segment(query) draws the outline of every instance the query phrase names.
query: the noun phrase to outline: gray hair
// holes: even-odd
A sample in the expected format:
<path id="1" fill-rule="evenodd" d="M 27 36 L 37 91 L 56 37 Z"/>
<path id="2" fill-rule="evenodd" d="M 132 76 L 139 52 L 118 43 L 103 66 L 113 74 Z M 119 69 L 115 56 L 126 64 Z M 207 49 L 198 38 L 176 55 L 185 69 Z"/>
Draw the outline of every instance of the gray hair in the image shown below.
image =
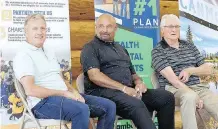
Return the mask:
<path id="1" fill-rule="evenodd" d="M 160 26 L 161 28 L 165 26 L 166 24 L 166 19 L 170 18 L 174 18 L 179 21 L 179 19 L 176 15 L 172 14 L 166 14 L 162 16 Z"/>
<path id="2" fill-rule="evenodd" d="M 30 14 L 32 15 L 28 15 L 25 20 L 24 27 L 25 28 L 30 20 L 34 20 L 41 19 L 45 21 L 46 24 L 45 17 L 43 15 L 39 14 Z"/>

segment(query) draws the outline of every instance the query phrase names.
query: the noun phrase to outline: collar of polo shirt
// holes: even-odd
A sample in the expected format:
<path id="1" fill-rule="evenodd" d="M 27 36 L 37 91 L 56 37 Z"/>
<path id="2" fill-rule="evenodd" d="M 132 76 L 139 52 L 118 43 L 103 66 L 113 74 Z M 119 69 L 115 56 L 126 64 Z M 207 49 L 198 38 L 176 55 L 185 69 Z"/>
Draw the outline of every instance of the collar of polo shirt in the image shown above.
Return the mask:
<path id="1" fill-rule="evenodd" d="M 39 48 L 31 44 L 26 42 L 25 45 L 30 49 L 34 51 L 41 49 L 43 48 Z"/>
<path id="2" fill-rule="evenodd" d="M 170 47 L 164 38 L 163 36 L 162 39 L 160 42 L 160 44 L 161 44 L 163 48 L 167 48 Z M 182 43 L 183 41 L 179 39 L 178 38 L 179 43 Z"/>
<path id="3" fill-rule="evenodd" d="M 95 37 L 96 40 L 101 42 L 107 45 L 114 45 L 114 41 L 110 42 L 105 41 L 100 39 L 96 34 Z"/>

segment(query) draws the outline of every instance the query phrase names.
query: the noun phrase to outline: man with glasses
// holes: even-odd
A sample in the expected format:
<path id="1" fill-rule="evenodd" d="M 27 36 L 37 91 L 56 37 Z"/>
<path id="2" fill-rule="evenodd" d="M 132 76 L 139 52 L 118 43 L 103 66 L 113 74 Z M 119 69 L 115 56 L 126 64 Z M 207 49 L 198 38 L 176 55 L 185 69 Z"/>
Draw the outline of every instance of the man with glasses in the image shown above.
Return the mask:
<path id="1" fill-rule="evenodd" d="M 131 119 L 134 123 L 137 129 L 156 129 L 152 121 L 151 116 L 149 112 L 156 110 L 159 124 L 159 129 L 174 129 L 174 110 L 175 106 L 174 104 L 175 100 L 173 94 L 167 91 L 160 89 L 147 89 L 141 78 L 137 75 L 132 64 L 129 56 L 127 50 L 120 45 L 114 41 L 115 34 L 117 27 L 114 17 L 108 14 L 103 14 L 96 20 L 96 35 L 93 40 L 86 44 L 82 50 L 81 55 L 81 61 L 85 78 L 84 82 L 85 88 L 85 92 L 88 94 L 102 97 L 107 98 L 115 102 L 118 115 L 124 118 Z"/>
<path id="2" fill-rule="evenodd" d="M 163 38 L 159 43 L 152 51 L 152 65 L 155 71 L 159 81 L 160 87 L 174 94 L 176 101 L 175 101 L 177 106 L 178 104 L 181 108 L 181 112 L 183 124 L 183 129 L 197 129 L 197 125 L 195 113 L 197 107 L 199 109 L 205 108 L 217 121 L 218 119 L 218 96 L 213 93 L 209 90 L 208 85 L 202 84 L 201 85 L 199 75 L 210 75 L 215 72 L 212 65 L 204 62 L 204 60 L 196 46 L 192 43 L 187 42 L 179 39 L 180 33 L 180 22 L 177 16 L 171 14 L 162 16 L 161 25 L 161 31 Z"/>

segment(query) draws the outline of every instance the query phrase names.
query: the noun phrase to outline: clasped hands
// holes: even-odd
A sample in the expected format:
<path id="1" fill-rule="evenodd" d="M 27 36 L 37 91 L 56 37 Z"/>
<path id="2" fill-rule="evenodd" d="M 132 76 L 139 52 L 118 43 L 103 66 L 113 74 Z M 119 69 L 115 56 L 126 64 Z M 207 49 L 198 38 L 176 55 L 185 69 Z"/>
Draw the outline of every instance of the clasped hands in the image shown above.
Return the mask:
<path id="1" fill-rule="evenodd" d="M 144 94 L 147 90 L 147 89 L 146 85 L 142 82 L 143 83 L 136 84 L 135 89 L 127 86 L 124 87 L 122 91 L 127 94 L 134 97 L 141 98 L 143 92 Z"/>

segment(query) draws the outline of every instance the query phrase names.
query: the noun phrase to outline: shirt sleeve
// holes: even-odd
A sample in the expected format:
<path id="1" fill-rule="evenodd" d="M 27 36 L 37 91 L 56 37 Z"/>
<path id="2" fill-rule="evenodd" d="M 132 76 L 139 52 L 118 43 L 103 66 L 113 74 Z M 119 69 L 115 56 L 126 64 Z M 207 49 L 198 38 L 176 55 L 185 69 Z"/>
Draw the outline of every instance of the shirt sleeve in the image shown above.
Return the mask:
<path id="1" fill-rule="evenodd" d="M 204 58 L 200 53 L 200 52 L 197 48 L 193 43 L 190 43 L 190 44 L 192 48 L 191 48 L 193 51 L 194 55 L 196 59 L 196 66 L 198 67 L 203 64 L 205 63 Z"/>
<path id="2" fill-rule="evenodd" d="M 84 74 L 85 73 L 89 70 L 93 68 L 97 68 L 100 69 L 100 65 L 98 57 L 96 52 L 94 48 L 89 44 L 87 44 L 87 46 L 86 44 L 82 50 L 81 54 L 80 59 L 82 66 Z"/>
<path id="3" fill-rule="evenodd" d="M 171 65 L 169 64 L 166 57 L 164 53 L 157 49 L 153 49 L 152 52 L 152 65 L 153 69 L 157 72 L 159 72 L 165 68 Z"/>
<path id="4" fill-rule="evenodd" d="M 20 53 L 16 55 L 13 61 L 14 61 L 13 67 L 15 75 L 16 78 L 20 81 L 21 78 L 25 76 L 32 75 L 30 76 L 35 76 L 34 65 L 32 60 L 30 56 L 25 53 Z"/>
<path id="5" fill-rule="evenodd" d="M 129 57 L 130 61 L 130 68 L 129 66 L 130 70 L 130 71 L 132 75 L 135 74 L 136 74 L 136 72 L 130 58 L 128 51 L 125 49 L 125 51 Z"/>

